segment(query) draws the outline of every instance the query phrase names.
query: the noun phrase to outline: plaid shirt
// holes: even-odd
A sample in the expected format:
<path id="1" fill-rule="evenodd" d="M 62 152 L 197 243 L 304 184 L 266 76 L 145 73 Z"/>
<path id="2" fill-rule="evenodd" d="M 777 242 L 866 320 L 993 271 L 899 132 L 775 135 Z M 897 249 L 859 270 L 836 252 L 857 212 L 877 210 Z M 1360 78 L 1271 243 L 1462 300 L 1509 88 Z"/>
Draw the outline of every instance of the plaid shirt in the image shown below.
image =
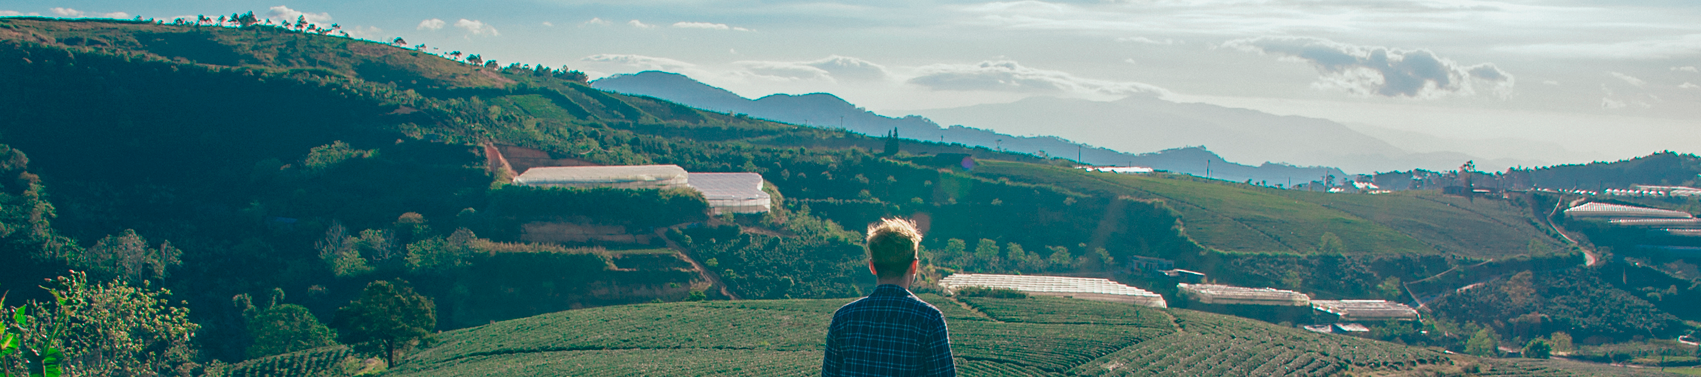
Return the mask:
<path id="1" fill-rule="evenodd" d="M 836 311 L 826 339 L 826 348 L 821 376 L 956 376 L 945 320 L 938 309 L 914 296 L 907 289 L 894 285 L 880 285 L 869 296 L 847 304 Z"/>

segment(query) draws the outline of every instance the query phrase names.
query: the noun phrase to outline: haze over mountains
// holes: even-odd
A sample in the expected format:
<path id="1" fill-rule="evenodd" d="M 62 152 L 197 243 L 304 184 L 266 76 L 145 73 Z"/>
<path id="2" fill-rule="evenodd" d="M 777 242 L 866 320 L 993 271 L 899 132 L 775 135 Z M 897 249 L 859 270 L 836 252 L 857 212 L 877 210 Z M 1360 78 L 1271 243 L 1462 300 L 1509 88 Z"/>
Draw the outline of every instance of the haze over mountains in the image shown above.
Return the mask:
<path id="1" fill-rule="evenodd" d="M 776 94 L 752 100 L 676 73 L 650 71 L 619 75 L 593 81 L 594 88 L 650 96 L 710 110 L 744 114 L 778 121 L 824 127 L 838 127 L 870 135 L 883 135 L 896 128 L 901 138 L 973 145 L 1074 158 L 1078 149 L 1081 161 L 1101 165 L 1137 165 L 1203 176 L 1222 179 L 1237 181 L 1297 182 L 1326 174 L 1361 173 L 1419 168 L 1445 169 L 1474 158 L 1469 155 L 1432 149 L 1422 153 L 1412 152 L 1342 124 L 1324 119 L 1275 115 L 1252 110 L 1197 103 L 1177 103 L 1153 97 L 1135 96 L 1112 102 L 1039 96 L 1008 103 L 917 111 L 921 114 L 895 118 L 875 114 L 828 93 Z M 1505 158 L 1478 162 L 1479 166 L 1490 167 L 1537 164 L 1532 161 Z M 1237 163 L 1250 161 L 1263 162 L 1257 167 Z"/>
<path id="2" fill-rule="evenodd" d="M 840 128 L 869 135 L 884 135 L 895 128 L 901 138 L 963 144 L 1037 154 L 1046 154 L 1072 158 L 1096 165 L 1134 165 L 1234 181 L 1264 181 L 1270 184 L 1307 181 L 1329 174 L 1345 176 L 1340 169 L 1332 167 L 1305 167 L 1274 163 L 1251 166 L 1231 162 L 1203 147 L 1177 143 L 1162 147 L 1149 148 L 1151 153 L 1130 153 L 1068 140 L 1055 136 L 1016 136 L 991 130 L 954 125 L 945 127 L 927 118 L 913 115 L 900 118 L 887 117 L 868 111 L 831 94 L 817 93 L 799 95 L 775 94 L 752 100 L 723 89 L 708 85 L 679 74 L 655 71 L 646 71 L 635 74 L 624 74 L 593 81 L 592 87 L 623 93 L 650 96 L 704 109 L 811 126 Z M 1080 139 L 1100 140 L 1089 137 Z"/>

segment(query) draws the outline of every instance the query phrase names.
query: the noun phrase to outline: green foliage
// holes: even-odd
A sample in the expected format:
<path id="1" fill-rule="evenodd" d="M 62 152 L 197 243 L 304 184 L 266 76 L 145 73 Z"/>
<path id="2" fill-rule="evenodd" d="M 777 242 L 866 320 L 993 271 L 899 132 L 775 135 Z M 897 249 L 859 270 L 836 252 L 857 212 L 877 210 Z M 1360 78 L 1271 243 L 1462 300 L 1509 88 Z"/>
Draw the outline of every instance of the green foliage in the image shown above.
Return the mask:
<path id="1" fill-rule="evenodd" d="M 383 350 L 386 360 L 393 366 L 398 351 L 404 351 L 409 344 L 430 335 L 437 324 L 434 304 L 430 298 L 420 295 L 403 281 L 376 281 L 366 286 L 359 298 L 348 305 L 338 309 L 335 322 L 344 343 L 357 344 L 370 342 L 375 343 Z"/>
<path id="2" fill-rule="evenodd" d="M 546 188 L 509 185 L 492 191 L 490 195 L 493 210 L 518 221 L 592 219 L 599 223 L 625 226 L 634 231 L 644 228 L 661 227 L 706 220 L 708 204 L 698 191 L 687 189 L 668 189 L 664 190 L 603 188 Z"/>
<path id="3" fill-rule="evenodd" d="M 1492 357 L 1499 354 L 1498 346 L 1499 338 L 1497 334 L 1490 328 L 1483 328 L 1469 338 L 1464 351 L 1467 354 L 1484 357 Z"/>
<path id="4" fill-rule="evenodd" d="M 460 228 L 446 238 L 442 237 L 436 237 L 419 240 L 407 245 L 407 262 L 410 271 L 422 274 L 448 274 L 468 267 L 475 252 L 473 244 L 477 239 L 476 235 L 466 228 Z"/>
<path id="5" fill-rule="evenodd" d="M 33 303 L 25 307 L 9 308 L 12 319 L 7 332 L 17 335 L 16 347 L 21 360 L 3 358 L 4 369 L 27 370 L 30 376 L 55 376 L 62 372 L 71 375 L 154 375 L 172 373 L 194 365 L 195 352 L 190 343 L 190 335 L 200 328 L 188 320 L 188 309 L 170 305 L 168 290 L 129 286 L 125 281 L 90 284 L 85 273 L 72 271 L 70 275 L 55 278 L 47 289 L 56 300 L 51 303 Z M 20 360 L 24 368 L 15 367 Z M 44 316 L 31 313 L 52 313 Z"/>
<path id="6" fill-rule="evenodd" d="M 138 284 L 145 280 L 158 280 L 169 276 L 169 268 L 181 265 L 183 252 L 175 247 L 168 241 L 164 241 L 156 248 L 152 246 L 132 229 L 127 229 L 119 235 L 110 235 L 100 240 L 93 246 L 77 254 L 73 259 L 73 266 L 86 269 L 102 277 L 116 277 L 124 281 Z"/>
<path id="7" fill-rule="evenodd" d="M 1568 269 L 1544 272 L 1539 274 L 1524 272 L 1448 296 L 1427 304 L 1438 316 L 1458 321 L 1493 324 L 1492 330 L 1509 336 L 1530 339 L 1554 331 L 1562 331 L 1585 338 L 1599 336 L 1621 340 L 1652 334 L 1661 337 L 1674 337 L 1686 327 L 1680 319 L 1662 310 L 1640 297 L 1616 288 L 1602 277 L 1600 268 L 1574 267 Z"/>
<path id="8" fill-rule="evenodd" d="M 351 159 L 361 159 L 373 157 L 377 154 L 377 150 L 360 150 L 354 149 L 344 141 L 339 140 L 332 143 L 312 148 L 304 160 L 303 165 L 309 172 L 318 173 L 330 169 Z"/>
<path id="9" fill-rule="evenodd" d="M 1526 358 L 1546 359 L 1552 356 L 1553 346 L 1546 340 L 1537 338 L 1528 342 L 1522 350 L 1522 356 Z"/>
<path id="10" fill-rule="evenodd" d="M 1323 254 L 1344 254 L 1346 250 L 1339 236 L 1332 232 L 1326 232 L 1320 237 L 1317 252 Z"/>
<path id="11" fill-rule="evenodd" d="M 335 345 L 335 332 L 326 327 L 304 307 L 296 304 L 285 304 L 271 307 L 248 319 L 248 330 L 255 341 L 248 347 L 247 354 L 250 359 Z"/>
<path id="12" fill-rule="evenodd" d="M 63 297 L 55 296 L 55 305 L 51 307 L 38 303 L 17 307 L 7 307 L 3 305 L 4 298 L 0 296 L 0 313 L 11 313 L 0 320 L 0 349 L 0 376 L 14 370 L 23 370 L 22 376 L 37 377 L 57 377 L 62 375 L 65 369 L 63 348 L 66 325 L 69 321 Z M 49 313 L 50 317 L 39 317 L 28 313 L 32 307 L 36 312 Z"/>
<path id="13" fill-rule="evenodd" d="M 1020 299 L 1029 297 L 1026 293 L 1011 289 L 996 288 L 976 287 L 964 287 L 953 292 L 953 296 L 966 297 L 984 297 L 1014 299 Z"/>

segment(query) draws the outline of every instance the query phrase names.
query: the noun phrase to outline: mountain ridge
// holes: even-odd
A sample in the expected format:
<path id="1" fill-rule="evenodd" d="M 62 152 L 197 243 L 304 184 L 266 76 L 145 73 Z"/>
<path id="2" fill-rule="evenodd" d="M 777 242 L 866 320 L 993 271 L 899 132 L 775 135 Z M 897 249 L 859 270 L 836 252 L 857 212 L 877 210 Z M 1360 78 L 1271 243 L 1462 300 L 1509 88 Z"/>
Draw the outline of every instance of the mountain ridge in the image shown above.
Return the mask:
<path id="1" fill-rule="evenodd" d="M 923 116 L 886 117 L 856 106 L 831 93 L 774 94 L 752 99 L 695 80 L 681 74 L 658 71 L 645 71 L 640 73 L 616 75 L 592 81 L 592 87 L 621 93 L 654 97 L 704 109 L 815 127 L 840 128 L 868 135 L 883 135 L 895 129 L 901 138 L 979 146 L 1046 156 L 1071 157 L 1068 149 L 1076 149 L 1080 162 L 1097 165 L 1138 166 L 1224 180 L 1266 182 L 1272 185 L 1289 181 L 1302 182 L 1329 175 L 1347 176 L 1340 168 L 1296 165 L 1266 162 L 1256 166 L 1234 163 L 1202 146 L 1188 146 L 1159 149 L 1149 153 L 1128 153 L 1072 141 L 1056 136 L 1019 136 L 959 125 L 943 126 Z"/>

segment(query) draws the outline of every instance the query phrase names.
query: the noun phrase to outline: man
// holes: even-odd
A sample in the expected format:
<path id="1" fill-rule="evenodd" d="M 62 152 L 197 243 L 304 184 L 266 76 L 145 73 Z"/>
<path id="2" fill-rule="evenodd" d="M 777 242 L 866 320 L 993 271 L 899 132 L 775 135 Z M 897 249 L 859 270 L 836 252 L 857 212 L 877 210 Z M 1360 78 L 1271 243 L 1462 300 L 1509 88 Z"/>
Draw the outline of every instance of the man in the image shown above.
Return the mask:
<path id="1" fill-rule="evenodd" d="M 955 376 L 955 370 L 945 320 L 938 309 L 916 297 L 908 291 L 918 267 L 917 252 L 922 237 L 913 223 L 907 219 L 887 218 L 870 225 L 866 242 L 870 269 L 876 276 L 878 285 L 869 296 L 845 305 L 836 311 L 826 339 L 826 348 L 822 371 L 822 376 Z"/>

